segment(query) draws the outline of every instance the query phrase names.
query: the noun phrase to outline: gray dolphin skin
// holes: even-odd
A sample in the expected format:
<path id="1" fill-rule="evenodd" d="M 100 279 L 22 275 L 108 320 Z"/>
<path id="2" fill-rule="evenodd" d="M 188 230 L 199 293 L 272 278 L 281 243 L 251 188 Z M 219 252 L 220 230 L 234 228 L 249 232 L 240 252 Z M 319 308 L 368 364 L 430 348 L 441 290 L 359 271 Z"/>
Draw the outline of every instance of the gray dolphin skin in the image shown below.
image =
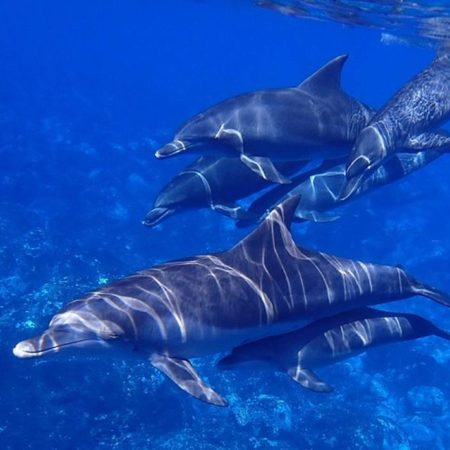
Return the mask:
<path id="1" fill-rule="evenodd" d="M 399 267 L 375 265 L 336 257 L 297 246 L 289 230 L 299 199 L 293 196 L 278 207 L 251 233 L 229 250 L 219 253 L 193 257 L 156 266 L 121 279 L 65 306 L 53 317 L 47 330 L 39 336 L 18 343 L 13 350 L 14 355 L 21 358 L 37 357 L 75 347 L 102 347 L 121 348 L 128 345 L 134 355 L 142 355 L 186 392 L 203 401 L 217 405 L 226 405 L 225 400 L 202 381 L 190 363 L 189 358 L 227 351 L 244 343 L 291 331 L 317 318 L 362 306 L 403 299 L 416 295 L 427 297 L 445 306 L 450 306 L 450 296 L 415 280 Z"/>
<path id="2" fill-rule="evenodd" d="M 450 52 L 446 51 L 438 55 L 429 66 L 417 75 L 394 95 L 388 102 L 372 119 L 367 127 L 362 130 L 356 141 L 347 163 L 346 172 L 348 182 L 342 193 L 342 197 L 346 198 L 354 193 L 363 180 L 388 158 L 403 147 L 408 138 L 426 131 L 446 121 L 450 116 Z"/>
<path id="3" fill-rule="evenodd" d="M 278 186 L 258 197 L 250 206 L 246 214 L 242 214 L 236 225 L 241 228 L 259 221 L 278 204 L 293 195 L 300 195 L 300 202 L 295 214 L 297 221 L 304 221 L 325 222 L 339 219 L 339 215 L 326 213 L 326 211 L 337 207 L 358 196 L 399 180 L 404 177 L 424 167 L 441 156 L 442 152 L 429 150 L 417 153 L 398 153 L 382 165 L 359 186 L 352 197 L 343 199 L 339 196 L 346 183 L 345 163 L 338 164 L 330 170 L 323 172 L 306 172 L 293 177 L 291 185 Z"/>
<path id="4" fill-rule="evenodd" d="M 305 388 L 316 392 L 327 393 L 334 389 L 316 375 L 313 370 L 353 357 L 375 347 L 395 343 L 412 340 L 428 336 L 437 336 L 450 341 L 450 334 L 438 328 L 427 320 L 417 315 L 401 313 L 392 313 L 369 308 L 361 308 L 316 321 L 300 330 L 250 343 L 234 349 L 230 355 L 219 361 L 219 369 L 232 369 L 238 367 L 252 367 L 264 365 L 286 373 L 295 381 Z"/>
<path id="5" fill-rule="evenodd" d="M 263 178 L 276 183 L 290 183 L 288 179 L 274 167 L 273 161 L 282 160 L 292 161 L 299 160 L 333 159 L 347 154 L 361 130 L 366 126 L 373 114 L 372 110 L 345 93 L 340 87 L 341 71 L 348 56 L 342 55 L 330 61 L 297 87 L 256 91 L 226 100 L 197 115 L 187 122 L 176 135 L 173 141 L 156 151 L 157 158 L 164 158 L 186 152 L 213 154 L 238 158 L 249 168 Z"/>
<path id="6" fill-rule="evenodd" d="M 245 210 L 236 204 L 237 200 L 241 199 L 269 186 L 269 182 L 249 170 L 236 158 L 232 158 L 212 156 L 202 156 L 178 174 L 160 191 L 155 200 L 153 207 L 144 218 L 143 224 L 150 227 L 155 226 L 172 215 L 194 209 L 209 208 L 234 219 L 244 219 L 246 215 Z M 301 169 L 305 162 L 280 162 L 276 165 L 280 171 L 289 175 Z"/>

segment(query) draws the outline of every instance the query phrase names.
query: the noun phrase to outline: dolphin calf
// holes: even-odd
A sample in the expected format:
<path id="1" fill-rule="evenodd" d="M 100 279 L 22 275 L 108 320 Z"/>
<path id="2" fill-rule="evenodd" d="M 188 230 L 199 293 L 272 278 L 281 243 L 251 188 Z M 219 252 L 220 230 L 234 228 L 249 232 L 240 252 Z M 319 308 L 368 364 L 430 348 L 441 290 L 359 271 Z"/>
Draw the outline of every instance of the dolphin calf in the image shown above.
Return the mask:
<path id="1" fill-rule="evenodd" d="M 305 388 L 318 392 L 330 393 L 334 389 L 314 373 L 313 369 L 323 367 L 355 356 L 377 346 L 406 341 L 428 336 L 437 336 L 450 341 L 450 334 L 438 328 L 427 320 L 417 315 L 400 313 L 392 313 L 369 308 L 361 308 L 316 321 L 301 329 L 287 334 L 276 336 L 247 344 L 234 349 L 231 354 L 219 361 L 219 367 L 223 369 L 230 369 L 241 366 L 266 365 L 286 373 L 295 381 Z"/>
<path id="2" fill-rule="evenodd" d="M 360 131 L 366 126 L 373 114 L 372 110 L 344 92 L 340 87 L 341 71 L 348 56 L 342 55 L 332 60 L 296 87 L 290 88 L 255 91 L 232 98 L 218 104 L 195 116 L 184 125 L 176 135 L 173 141 L 156 151 L 157 158 L 163 158 L 190 151 L 205 154 L 214 153 L 239 158 L 245 165 L 264 179 L 279 183 L 289 183 L 289 181 L 273 164 L 273 160 L 303 160 L 332 159 L 346 155 Z"/>
<path id="3" fill-rule="evenodd" d="M 146 215 L 143 222 L 145 226 L 153 227 L 172 215 L 191 209 L 209 208 L 235 219 L 243 219 L 247 216 L 245 210 L 236 204 L 237 200 L 241 199 L 269 186 L 269 182 L 249 170 L 236 158 L 232 158 L 213 156 L 202 156 L 178 174 L 160 191 L 155 200 L 153 207 Z M 299 170 L 306 163 L 300 162 L 281 162 L 276 165 L 279 170 L 289 175 Z"/>
<path id="4" fill-rule="evenodd" d="M 417 75 L 394 95 L 387 103 L 371 120 L 358 137 L 348 160 L 346 171 L 348 182 L 342 194 L 344 198 L 353 194 L 364 179 L 389 157 L 402 148 L 409 137 L 422 133 L 446 121 L 450 116 L 450 52 L 446 51 L 438 55 L 429 66 Z"/>
<path id="5" fill-rule="evenodd" d="M 18 343 L 13 350 L 14 355 L 21 358 L 38 357 L 76 347 L 101 347 L 122 348 L 127 345 L 135 354 L 148 358 L 151 364 L 165 374 L 182 389 L 198 399 L 217 405 L 225 405 L 225 400 L 203 381 L 190 363 L 189 358 L 226 351 L 247 342 L 290 331 L 316 318 L 361 306 L 403 299 L 416 295 L 424 296 L 448 307 L 450 303 L 449 296 L 414 279 L 401 268 L 369 264 L 336 257 L 297 246 L 289 230 L 299 199 L 294 196 L 280 205 L 251 233 L 229 250 L 219 253 L 197 256 L 156 266 L 119 280 L 66 305 L 51 320 L 48 329 L 38 336 Z"/>
<path id="6" fill-rule="evenodd" d="M 345 203 L 355 197 L 396 181 L 424 167 L 441 156 L 442 152 L 429 150 L 417 153 L 398 153 L 379 167 L 359 186 L 352 197 L 343 199 L 339 196 L 347 182 L 344 161 L 327 171 L 318 173 L 314 170 L 303 173 L 292 178 L 292 185 L 279 185 L 257 198 L 249 207 L 246 214 L 242 214 L 236 224 L 240 228 L 257 222 L 281 202 L 293 195 L 300 195 L 300 202 L 295 214 L 297 221 L 308 220 L 318 222 L 332 221 L 340 217 L 336 215 L 325 212 Z"/>

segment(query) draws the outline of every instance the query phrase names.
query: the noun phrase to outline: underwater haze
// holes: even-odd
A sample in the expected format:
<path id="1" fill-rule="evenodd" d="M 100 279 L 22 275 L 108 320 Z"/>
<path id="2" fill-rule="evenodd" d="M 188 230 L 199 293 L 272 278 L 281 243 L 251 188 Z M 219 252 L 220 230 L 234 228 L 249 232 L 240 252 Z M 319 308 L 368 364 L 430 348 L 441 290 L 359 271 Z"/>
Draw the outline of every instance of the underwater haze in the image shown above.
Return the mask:
<path id="1" fill-rule="evenodd" d="M 450 449 L 450 343 L 434 337 L 383 347 L 326 368 L 319 372 L 336 390 L 326 395 L 307 391 L 282 374 L 263 369 L 222 371 L 216 366 L 221 354 L 195 359 L 197 371 L 230 402 L 226 409 L 206 404 L 186 395 L 145 360 L 128 355 L 60 354 L 31 360 L 14 358 L 12 350 L 18 342 L 43 332 L 52 316 L 67 302 L 121 277 L 161 262 L 229 249 L 252 229 L 236 228 L 232 220 L 206 208 L 171 217 L 153 229 L 141 225 L 160 189 L 196 156 L 191 155 L 158 161 L 153 152 L 171 140 L 183 122 L 206 108 L 235 95 L 259 89 L 295 86 L 332 58 L 348 53 L 342 81 L 345 91 L 377 110 L 404 84 L 433 60 L 437 44 L 404 40 L 404 33 L 359 24 L 353 27 L 338 20 L 317 21 L 280 11 L 274 5 L 296 2 L 256 2 L 241 0 L 99 1 L 25 1 L 3 0 L 0 4 L 0 344 L 2 367 L 0 378 L 0 449 L 344 449 Z M 417 278 L 450 293 L 450 157 L 446 155 L 400 181 L 381 188 L 346 205 L 335 222 L 293 224 L 293 233 L 299 245 L 348 258 L 403 267 Z M 450 330 L 450 311 L 418 297 L 384 307 L 422 315 L 443 329 Z"/>

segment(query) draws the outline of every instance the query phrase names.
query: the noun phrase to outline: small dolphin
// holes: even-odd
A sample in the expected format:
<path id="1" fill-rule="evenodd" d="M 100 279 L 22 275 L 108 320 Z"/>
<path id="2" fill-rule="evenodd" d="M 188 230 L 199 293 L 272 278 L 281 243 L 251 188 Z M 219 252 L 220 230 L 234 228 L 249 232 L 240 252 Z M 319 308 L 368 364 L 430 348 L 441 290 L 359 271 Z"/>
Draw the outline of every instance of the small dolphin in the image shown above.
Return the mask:
<path id="1" fill-rule="evenodd" d="M 305 160 L 332 159 L 346 155 L 359 133 L 367 124 L 374 113 L 370 109 L 355 99 L 344 93 L 340 86 L 341 72 L 347 56 L 343 55 L 330 61 L 297 87 L 291 88 L 256 91 L 232 98 L 212 107 L 189 120 L 176 135 L 173 141 L 156 151 L 156 157 L 163 158 L 189 151 L 201 153 L 218 153 L 225 156 L 238 157 L 248 167 L 266 180 L 279 183 L 289 183 L 289 179 L 279 172 L 272 162 L 274 160 Z"/>
<path id="2" fill-rule="evenodd" d="M 269 186 L 269 182 L 249 170 L 236 158 L 232 158 L 212 156 L 202 156 L 177 175 L 160 191 L 155 200 L 153 207 L 147 214 L 143 222 L 146 226 L 153 227 L 172 215 L 191 209 L 210 208 L 234 219 L 243 219 L 247 216 L 245 210 L 236 204 L 237 200 L 241 199 Z M 283 162 L 276 165 L 285 174 L 291 174 L 299 170 L 306 163 L 300 162 Z"/>
<path id="3" fill-rule="evenodd" d="M 417 339 L 428 336 L 436 336 L 450 341 L 450 334 L 438 328 L 427 320 L 417 315 L 400 313 L 392 313 L 369 308 L 361 308 L 316 321 L 301 329 L 290 333 L 273 337 L 250 343 L 234 349 L 230 355 L 219 361 L 219 367 L 223 369 L 231 369 L 241 366 L 253 366 L 258 363 L 268 365 L 288 374 L 291 378 L 305 388 L 313 391 L 325 393 L 331 392 L 333 388 L 321 379 L 311 370 L 332 364 L 352 357 L 378 346 Z"/>
<path id="4" fill-rule="evenodd" d="M 278 207 L 251 233 L 229 250 L 219 253 L 193 257 L 156 266 L 119 280 L 66 305 L 52 319 L 47 330 L 39 336 L 18 343 L 13 350 L 14 355 L 21 358 L 37 357 L 76 347 L 101 347 L 122 348 L 125 344 L 135 356 L 142 355 L 186 392 L 203 401 L 222 406 L 227 402 L 203 381 L 190 363 L 189 358 L 226 351 L 247 342 L 290 331 L 319 317 L 366 305 L 403 299 L 416 295 L 425 296 L 448 307 L 450 303 L 450 296 L 415 280 L 399 267 L 374 265 L 336 257 L 297 246 L 289 230 L 299 199 L 293 196 Z"/>
<path id="5" fill-rule="evenodd" d="M 358 196 L 399 180 L 412 173 L 424 167 L 433 161 L 442 156 L 442 153 L 434 151 L 425 151 L 416 154 L 408 153 L 398 153 L 372 173 L 357 189 L 353 196 L 343 199 L 339 196 L 347 181 L 345 173 L 345 163 L 338 164 L 329 171 L 314 173 L 308 172 L 295 176 L 292 180 L 292 185 L 285 185 L 277 187 L 265 193 L 259 197 L 251 204 L 246 213 L 242 213 L 236 224 L 239 227 L 245 227 L 259 221 L 278 204 L 293 195 L 300 195 L 301 199 L 296 212 L 296 221 L 305 221 L 324 222 L 336 220 L 340 216 L 325 212 L 341 205 Z M 281 187 L 293 187 L 289 192 Z"/>
<path id="6" fill-rule="evenodd" d="M 364 179 L 397 151 L 404 147 L 405 142 L 412 136 L 419 134 L 446 121 L 450 116 L 450 51 L 438 55 L 428 67 L 417 75 L 399 91 L 388 102 L 372 119 L 366 128 L 362 130 L 356 141 L 347 163 L 346 172 L 348 182 L 342 194 L 343 198 L 351 196 Z M 417 147 L 418 151 L 425 149 Z"/>

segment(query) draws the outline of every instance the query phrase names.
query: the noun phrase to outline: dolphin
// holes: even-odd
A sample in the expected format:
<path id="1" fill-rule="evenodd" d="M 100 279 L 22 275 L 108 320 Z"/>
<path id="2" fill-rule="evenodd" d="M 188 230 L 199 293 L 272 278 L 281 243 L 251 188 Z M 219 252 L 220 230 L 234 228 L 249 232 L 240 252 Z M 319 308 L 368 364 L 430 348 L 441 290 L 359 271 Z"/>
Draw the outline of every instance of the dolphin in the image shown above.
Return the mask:
<path id="1" fill-rule="evenodd" d="M 412 340 L 428 336 L 436 336 L 450 341 L 450 334 L 438 328 L 429 321 L 417 315 L 402 313 L 392 313 L 369 308 L 361 308 L 316 321 L 305 327 L 293 332 L 268 338 L 233 349 L 232 353 L 219 361 L 218 366 L 222 369 L 232 369 L 236 367 L 269 366 L 288 374 L 291 378 L 305 388 L 317 392 L 328 393 L 334 389 L 314 373 L 313 369 L 320 368 L 355 356 L 375 347 L 400 342 Z"/>
<path id="2" fill-rule="evenodd" d="M 341 195 L 345 198 L 352 195 L 365 178 L 403 146 L 409 137 L 422 133 L 446 121 L 450 116 L 450 50 L 439 54 L 428 67 L 418 74 L 395 94 L 379 112 L 375 114 L 368 125 L 362 130 L 355 143 L 346 166 L 347 184 Z"/>
<path id="3" fill-rule="evenodd" d="M 143 222 L 145 226 L 153 227 L 172 215 L 191 209 L 210 208 L 227 216 L 236 219 L 243 219 L 247 216 L 245 210 L 236 204 L 236 200 L 246 197 L 260 190 L 269 186 L 269 182 L 249 170 L 236 158 L 213 156 L 202 156 L 178 174 L 160 191 L 155 200 L 153 207 L 146 215 Z M 299 170 L 306 163 L 300 162 L 283 162 L 276 165 L 284 173 L 291 174 Z"/>
<path id="4" fill-rule="evenodd" d="M 272 162 L 276 160 L 308 160 L 331 159 L 347 155 L 360 131 L 366 126 L 373 114 L 372 110 L 344 92 L 340 87 L 341 72 L 348 55 L 342 55 L 330 61 L 298 86 L 289 88 L 256 91 L 231 98 L 212 107 L 190 119 L 176 135 L 173 141 L 156 151 L 156 157 L 163 158 L 190 151 L 205 154 L 213 153 L 238 158 L 249 168 L 268 181 L 285 184 L 289 183 L 289 179 L 279 172 Z"/>
<path id="5" fill-rule="evenodd" d="M 319 317 L 366 305 L 403 299 L 419 294 L 446 306 L 450 306 L 449 296 L 414 279 L 401 268 L 369 264 L 332 256 L 297 246 L 289 230 L 299 199 L 293 196 L 281 204 L 251 233 L 229 250 L 223 252 L 192 257 L 155 266 L 119 280 L 66 305 L 51 319 L 48 329 L 38 336 L 18 343 L 13 350 L 14 355 L 20 358 L 38 357 L 76 347 L 111 348 L 121 349 L 128 346 L 136 356 L 141 355 L 185 391 L 203 401 L 222 406 L 226 404 L 225 400 L 202 380 L 190 363 L 189 358 L 227 351 L 244 343 L 291 331 Z"/>
<path id="6" fill-rule="evenodd" d="M 293 195 L 300 195 L 300 202 L 295 214 L 297 222 L 307 220 L 317 222 L 324 222 L 336 220 L 339 216 L 325 212 L 341 205 L 358 196 L 399 180 L 420 169 L 443 155 L 438 151 L 429 150 L 416 153 L 398 153 L 379 167 L 358 187 L 353 196 L 345 199 L 341 198 L 340 194 L 347 182 L 344 161 L 324 172 L 313 170 L 300 174 L 292 178 L 292 185 L 279 185 L 257 198 L 249 207 L 246 213 L 242 213 L 236 224 L 239 227 L 244 227 L 257 222 L 281 202 Z"/>

